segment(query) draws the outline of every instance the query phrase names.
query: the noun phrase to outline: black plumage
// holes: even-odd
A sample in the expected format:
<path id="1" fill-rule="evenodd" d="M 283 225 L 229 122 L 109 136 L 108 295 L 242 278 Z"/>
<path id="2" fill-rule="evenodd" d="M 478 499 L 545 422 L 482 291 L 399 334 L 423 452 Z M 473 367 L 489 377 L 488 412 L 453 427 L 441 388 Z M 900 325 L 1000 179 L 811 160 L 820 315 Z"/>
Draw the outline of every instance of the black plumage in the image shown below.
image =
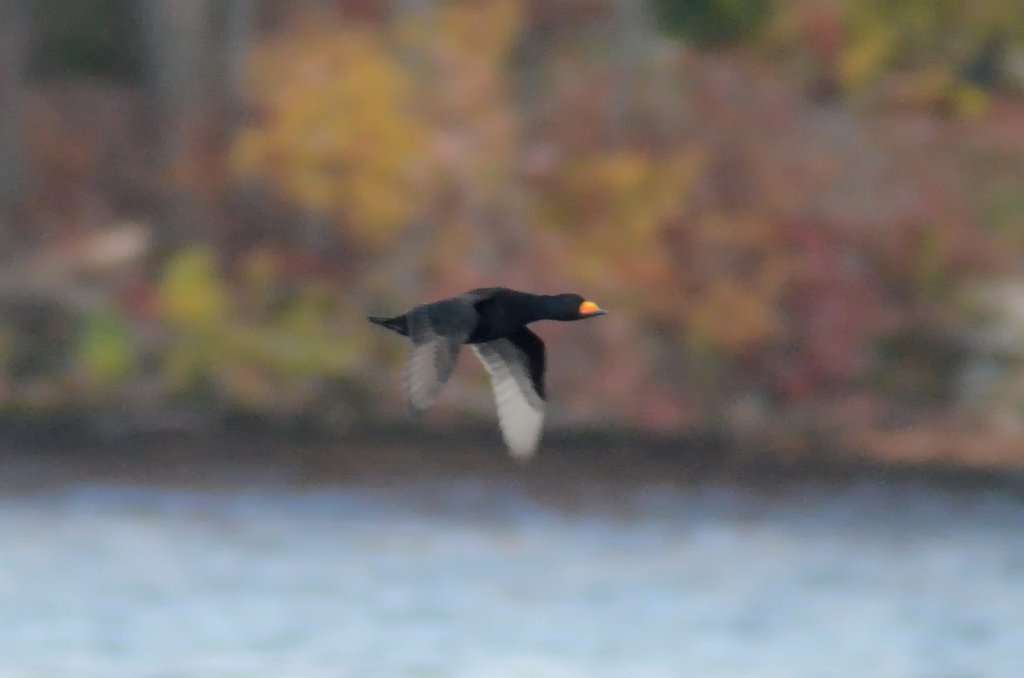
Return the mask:
<path id="1" fill-rule="evenodd" d="M 461 345 L 470 344 L 490 374 L 503 436 L 513 456 L 525 459 L 532 455 L 539 441 L 544 414 L 545 386 L 545 348 L 542 340 L 525 325 L 544 319 L 570 321 L 602 315 L 606 312 L 577 294 L 539 295 L 497 287 L 476 289 L 452 298 L 417 306 L 405 314 L 391 318 L 369 317 L 370 321 L 410 338 L 413 342 L 413 349 L 405 370 L 404 391 L 407 411 L 413 417 L 418 416 L 434 402 L 453 371 Z"/>

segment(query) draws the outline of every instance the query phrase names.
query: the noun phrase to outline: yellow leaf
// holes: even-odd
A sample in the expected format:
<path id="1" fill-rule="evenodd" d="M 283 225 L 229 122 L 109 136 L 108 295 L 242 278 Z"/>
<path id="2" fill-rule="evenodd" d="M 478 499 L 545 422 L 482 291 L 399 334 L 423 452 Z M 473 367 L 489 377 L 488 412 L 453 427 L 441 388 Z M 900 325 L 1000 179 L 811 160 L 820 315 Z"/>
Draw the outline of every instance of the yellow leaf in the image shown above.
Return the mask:
<path id="1" fill-rule="evenodd" d="M 838 68 L 840 81 L 846 90 L 855 90 L 876 75 L 884 66 L 893 53 L 897 36 L 894 30 L 879 27 L 871 31 L 867 32 L 842 52 Z"/>
<path id="2" fill-rule="evenodd" d="M 164 318 L 173 324 L 183 327 L 199 329 L 210 328 L 223 321 L 227 315 L 228 300 L 227 291 L 217 269 L 212 251 L 204 247 L 192 247 L 176 254 L 167 265 L 159 287 L 159 297 Z"/>

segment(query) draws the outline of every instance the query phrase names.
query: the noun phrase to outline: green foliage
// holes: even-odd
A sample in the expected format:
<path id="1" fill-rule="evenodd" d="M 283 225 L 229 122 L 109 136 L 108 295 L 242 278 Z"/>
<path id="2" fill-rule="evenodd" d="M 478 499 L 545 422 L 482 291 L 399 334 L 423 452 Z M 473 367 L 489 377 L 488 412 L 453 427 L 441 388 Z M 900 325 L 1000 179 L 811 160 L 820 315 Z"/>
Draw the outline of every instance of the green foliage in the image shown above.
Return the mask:
<path id="1" fill-rule="evenodd" d="M 839 66 L 842 85 L 850 90 L 869 84 L 886 71 L 901 71 L 917 74 L 913 87 L 951 98 L 954 109 L 966 115 L 975 114 L 984 103 L 983 89 L 1001 84 L 1006 48 L 1011 45 L 1024 45 L 1024 4 L 1016 0 L 992 0 L 980 3 L 966 0 L 848 0 L 845 4 L 845 16 L 849 38 Z"/>
<path id="2" fill-rule="evenodd" d="M 137 350 L 132 335 L 130 326 L 122 316 L 113 313 L 105 312 L 86 318 L 78 339 L 76 351 L 76 361 L 79 372 L 87 388 L 91 390 L 108 390 L 123 383 L 134 374 L 137 368 Z"/>
<path id="3" fill-rule="evenodd" d="M 873 34 L 888 33 L 894 36 L 888 54 L 893 64 L 902 67 L 920 66 L 943 59 L 954 64 L 963 65 L 973 57 L 979 55 L 994 37 L 1003 36 L 1015 40 L 1024 37 L 1024 7 L 1016 0 L 991 0 L 980 3 L 967 0 L 857 0 L 846 3 L 848 24 L 852 32 L 854 45 L 859 39 L 869 39 Z"/>
<path id="4" fill-rule="evenodd" d="M 215 256 L 212 250 L 204 247 L 192 247 L 179 252 L 172 257 L 166 267 L 159 289 L 159 294 L 163 316 L 171 324 L 190 331 L 211 331 L 226 320 L 228 308 L 228 294 L 226 286 L 217 269 Z"/>
<path id="5" fill-rule="evenodd" d="M 36 38 L 34 60 L 36 69 L 45 73 L 64 76 L 69 74 L 104 77 L 116 79 L 136 79 L 139 74 L 141 60 L 137 49 L 139 24 L 135 21 L 139 4 L 131 0 L 32 0 L 33 21 L 38 25 L 41 34 Z"/>
<path id="6" fill-rule="evenodd" d="M 869 375 L 874 387 L 880 391 L 893 394 L 902 400 L 919 404 L 948 404 L 957 397 L 958 381 L 961 377 L 966 355 L 962 345 L 951 337 L 916 334 L 912 332 L 885 337 L 876 344 L 876 361 Z"/>
<path id="7" fill-rule="evenodd" d="M 712 47 L 748 41 L 756 37 L 772 16 L 775 8 L 775 0 L 654 0 L 654 5 L 660 24 L 665 30 L 683 37 L 701 47 Z"/>
<path id="8" fill-rule="evenodd" d="M 330 328 L 338 313 L 328 294 L 314 282 L 305 283 L 282 303 L 271 305 L 268 301 L 277 296 L 278 274 L 272 258 L 258 254 L 247 258 L 243 273 L 243 287 L 229 284 L 220 274 L 212 252 L 205 248 L 188 248 L 176 254 L 167 264 L 159 291 L 163 318 L 176 332 L 163 357 L 164 376 L 171 391 L 190 399 L 209 400 L 233 404 L 244 409 L 272 412 L 277 408 L 293 407 L 316 394 L 314 384 L 349 373 L 359 353 L 356 335 L 339 337 Z M 242 292 L 259 301 L 254 312 L 246 313 L 237 299 Z"/>

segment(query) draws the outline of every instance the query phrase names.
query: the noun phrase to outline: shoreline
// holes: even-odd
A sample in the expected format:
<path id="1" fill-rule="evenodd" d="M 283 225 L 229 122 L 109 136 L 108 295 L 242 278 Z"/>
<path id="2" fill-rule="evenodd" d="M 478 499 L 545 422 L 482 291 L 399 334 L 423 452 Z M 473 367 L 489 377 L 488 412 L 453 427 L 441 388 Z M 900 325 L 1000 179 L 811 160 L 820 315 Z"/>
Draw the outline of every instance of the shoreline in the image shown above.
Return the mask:
<path id="1" fill-rule="evenodd" d="M 996 489 L 1024 496 L 1024 468 L 971 466 L 940 460 L 908 462 L 885 461 L 838 450 L 824 450 L 791 458 L 735 445 L 712 433 L 698 432 L 676 437 L 658 437 L 621 430 L 552 431 L 547 434 L 536 457 L 524 464 L 509 457 L 496 430 L 468 426 L 448 431 L 436 426 L 400 424 L 370 427 L 330 435 L 287 427 L 249 424 L 225 426 L 216 431 L 160 431 L 107 436 L 70 427 L 48 426 L 0 427 L 5 452 L 0 460 L 0 491 L 22 487 L 81 481 L 188 484 L 215 484 L 263 477 L 310 485 L 453 479 L 515 479 L 556 486 L 582 483 L 644 485 L 674 485 L 726 483 L 764 489 L 797 484 L 839 485 L 870 481 L 923 484 L 955 490 Z"/>

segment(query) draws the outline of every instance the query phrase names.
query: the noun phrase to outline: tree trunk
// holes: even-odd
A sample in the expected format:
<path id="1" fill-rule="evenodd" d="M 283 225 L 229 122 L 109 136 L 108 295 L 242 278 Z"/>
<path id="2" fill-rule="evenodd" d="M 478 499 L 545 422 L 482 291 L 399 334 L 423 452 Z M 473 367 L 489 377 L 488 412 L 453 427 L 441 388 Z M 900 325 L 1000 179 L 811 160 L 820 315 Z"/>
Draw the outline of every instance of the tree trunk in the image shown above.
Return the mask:
<path id="1" fill-rule="evenodd" d="M 407 303 L 411 300 L 420 300 L 424 286 L 426 268 L 423 253 L 428 251 L 435 232 L 434 214 L 418 215 L 392 250 L 383 268 L 387 269 L 388 288 L 395 297 Z M 390 0 L 393 15 L 397 21 L 410 20 L 431 22 L 436 0 Z M 399 54 L 415 75 L 430 82 L 434 78 L 433 69 L 416 47 L 408 47 Z"/>
<path id="2" fill-rule="evenodd" d="M 12 223 L 16 216 L 16 211 L 26 186 L 26 164 L 23 143 L 22 113 L 25 84 L 25 70 L 30 28 L 28 0 L 0 0 L 0 252 L 4 253 L 0 258 L 5 258 L 11 254 L 14 236 Z"/>
<path id="3" fill-rule="evenodd" d="M 205 102 L 213 67 L 209 59 L 211 0 L 148 0 L 145 6 L 145 25 L 148 33 L 150 80 L 155 108 L 152 112 L 155 134 L 157 139 L 154 159 L 162 191 L 158 219 L 158 244 L 161 251 L 172 249 L 209 231 L 197 206 L 181 182 L 198 127 L 206 110 Z"/>
<path id="4" fill-rule="evenodd" d="M 216 93 L 224 98 L 223 109 L 226 115 L 225 125 L 230 128 L 237 123 L 246 94 L 245 87 L 248 65 L 248 56 L 257 30 L 260 5 L 260 0 L 224 0 L 220 6 L 225 14 L 222 16 L 224 39 L 219 41 L 221 71 L 220 75 L 221 85 Z"/>
<path id="5" fill-rule="evenodd" d="M 158 251 L 165 252 L 195 240 L 207 240 L 215 234 L 224 196 L 202 185 L 205 178 L 190 175 L 198 154 L 216 152 L 211 147 L 229 143 L 231 131 L 241 115 L 248 53 L 256 29 L 261 0 L 148 0 L 145 6 L 145 20 L 150 46 L 150 79 L 155 107 L 152 114 L 157 141 L 154 159 L 163 188 L 159 218 Z"/>
<path id="6" fill-rule="evenodd" d="M 653 24 L 646 4 L 635 0 L 614 0 L 612 4 L 613 35 L 616 45 L 618 66 L 621 71 L 620 78 L 611 102 L 611 118 L 616 141 L 625 142 L 632 134 L 635 123 L 632 119 L 642 86 L 651 47 L 656 37 Z"/>

